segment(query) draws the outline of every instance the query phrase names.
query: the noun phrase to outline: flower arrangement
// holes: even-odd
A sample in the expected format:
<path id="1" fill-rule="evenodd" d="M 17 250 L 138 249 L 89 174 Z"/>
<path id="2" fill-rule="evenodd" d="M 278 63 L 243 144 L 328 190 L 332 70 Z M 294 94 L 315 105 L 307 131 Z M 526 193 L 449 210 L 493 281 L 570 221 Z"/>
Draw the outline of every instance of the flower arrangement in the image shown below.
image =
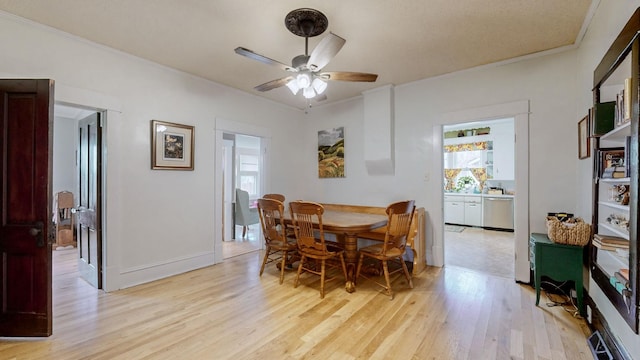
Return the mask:
<path id="1" fill-rule="evenodd" d="M 466 190 L 470 188 L 474 183 L 475 185 L 475 180 L 473 177 L 469 176 L 463 176 L 459 178 L 458 177 L 456 190 L 459 191 Z"/>

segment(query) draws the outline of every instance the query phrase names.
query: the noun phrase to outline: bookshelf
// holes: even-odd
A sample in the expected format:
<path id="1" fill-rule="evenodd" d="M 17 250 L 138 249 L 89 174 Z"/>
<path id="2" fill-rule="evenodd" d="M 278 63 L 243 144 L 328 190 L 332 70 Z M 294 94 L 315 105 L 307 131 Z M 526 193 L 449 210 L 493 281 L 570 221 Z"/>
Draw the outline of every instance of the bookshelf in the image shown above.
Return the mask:
<path id="1" fill-rule="evenodd" d="M 640 69 L 640 7 L 624 27 L 594 71 L 593 96 L 594 102 L 592 121 L 599 121 L 592 129 L 597 128 L 597 132 L 592 132 L 594 153 L 593 160 L 593 205 L 592 220 L 594 237 L 590 247 L 589 268 L 591 277 L 633 332 L 638 333 L 638 307 L 639 303 L 638 256 L 638 146 L 638 89 Z M 622 177 L 613 178 L 604 169 L 608 167 L 606 159 L 613 159 L 617 170 L 624 172 L 615 175 Z M 605 332 L 605 340 L 616 342 L 615 337 L 605 325 L 601 332 Z M 597 311 L 604 320 L 595 323 L 609 323 L 607 316 Z M 613 111 L 605 111 L 615 104 Z M 621 170 L 617 165 L 623 165 Z M 599 304 L 594 304 L 597 310 Z"/>

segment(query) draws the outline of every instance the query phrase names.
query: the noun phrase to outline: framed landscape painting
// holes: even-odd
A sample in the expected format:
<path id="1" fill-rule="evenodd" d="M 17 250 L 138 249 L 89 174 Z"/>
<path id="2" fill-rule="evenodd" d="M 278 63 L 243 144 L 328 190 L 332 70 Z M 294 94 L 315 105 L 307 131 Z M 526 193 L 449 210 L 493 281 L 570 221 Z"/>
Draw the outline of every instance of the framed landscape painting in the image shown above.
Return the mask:
<path id="1" fill-rule="evenodd" d="M 194 153 L 194 127 L 191 126 L 155 120 L 151 120 L 151 169 L 181 170 L 194 170 L 194 165 L 193 161 Z"/>
<path id="2" fill-rule="evenodd" d="M 339 127 L 328 130 L 318 131 L 318 170 L 319 178 L 345 178 L 344 165 L 344 127 Z"/>

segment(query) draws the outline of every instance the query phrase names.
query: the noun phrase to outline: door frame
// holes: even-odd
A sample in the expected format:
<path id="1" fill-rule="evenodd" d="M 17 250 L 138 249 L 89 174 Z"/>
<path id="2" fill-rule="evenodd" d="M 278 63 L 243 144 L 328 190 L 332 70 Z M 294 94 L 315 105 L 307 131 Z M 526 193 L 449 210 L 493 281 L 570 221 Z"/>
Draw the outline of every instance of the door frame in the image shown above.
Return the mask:
<path id="1" fill-rule="evenodd" d="M 262 154 L 261 159 L 260 184 L 261 184 L 259 192 L 264 194 L 264 190 L 270 188 L 269 180 L 270 178 L 269 166 L 270 162 L 270 145 L 272 134 L 271 130 L 267 128 L 246 123 L 219 118 L 215 118 L 215 133 L 214 168 L 220 171 L 214 171 L 214 197 L 213 201 L 214 209 L 214 224 L 216 224 L 213 236 L 214 244 L 214 263 L 219 263 L 223 262 L 223 251 L 222 247 L 224 235 L 223 216 L 224 212 L 223 195 L 224 188 L 223 155 L 224 133 L 233 133 L 253 136 L 261 138 L 260 145 Z"/>
<path id="2" fill-rule="evenodd" d="M 435 180 L 430 182 L 429 193 L 433 199 L 439 199 L 439 205 L 432 216 L 434 241 L 432 248 L 434 266 L 444 267 L 444 194 L 442 190 L 443 168 L 443 125 L 451 125 L 459 123 L 514 117 L 514 130 L 516 138 L 515 149 L 515 171 L 516 197 L 514 207 L 515 260 L 515 280 L 519 282 L 530 283 L 530 274 L 528 257 L 529 227 L 529 124 L 529 100 L 523 100 L 508 103 L 475 108 L 446 113 L 442 117 L 438 124 L 434 125 L 432 137 L 433 149 L 433 172 Z"/>
<path id="3" fill-rule="evenodd" d="M 116 159 L 120 157 L 120 147 L 118 142 L 125 141 L 115 136 L 109 137 L 110 132 L 116 134 L 120 132 L 122 114 L 121 110 L 122 106 L 119 100 L 110 96 L 89 90 L 67 86 L 56 82 L 55 104 L 88 109 L 103 113 L 102 128 L 102 204 L 101 210 L 102 234 L 102 290 L 108 292 L 120 289 L 120 265 L 121 243 L 116 239 L 120 239 L 122 225 L 115 221 L 109 224 L 108 219 L 118 219 L 120 204 L 115 195 L 115 191 L 110 192 L 109 188 L 118 186 L 117 181 L 108 179 L 118 179 L 117 167 L 108 167 L 109 157 Z"/>

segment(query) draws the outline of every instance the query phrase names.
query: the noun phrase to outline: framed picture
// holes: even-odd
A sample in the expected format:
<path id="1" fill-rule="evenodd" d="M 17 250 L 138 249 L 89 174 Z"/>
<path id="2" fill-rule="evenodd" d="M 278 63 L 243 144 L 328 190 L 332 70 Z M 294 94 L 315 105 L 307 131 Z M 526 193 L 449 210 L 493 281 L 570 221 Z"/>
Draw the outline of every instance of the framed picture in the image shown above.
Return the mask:
<path id="1" fill-rule="evenodd" d="M 151 120 L 151 169 L 180 170 L 194 170 L 194 165 L 193 161 L 194 155 L 194 127 L 191 126 L 155 120 Z"/>
<path id="2" fill-rule="evenodd" d="M 340 127 L 327 130 L 318 131 L 318 172 L 319 178 L 345 178 L 344 165 L 344 127 Z"/>
<path id="3" fill-rule="evenodd" d="M 578 122 L 578 155 L 579 159 L 584 159 L 590 157 L 590 150 L 589 127 L 589 116 L 586 116 Z"/>

